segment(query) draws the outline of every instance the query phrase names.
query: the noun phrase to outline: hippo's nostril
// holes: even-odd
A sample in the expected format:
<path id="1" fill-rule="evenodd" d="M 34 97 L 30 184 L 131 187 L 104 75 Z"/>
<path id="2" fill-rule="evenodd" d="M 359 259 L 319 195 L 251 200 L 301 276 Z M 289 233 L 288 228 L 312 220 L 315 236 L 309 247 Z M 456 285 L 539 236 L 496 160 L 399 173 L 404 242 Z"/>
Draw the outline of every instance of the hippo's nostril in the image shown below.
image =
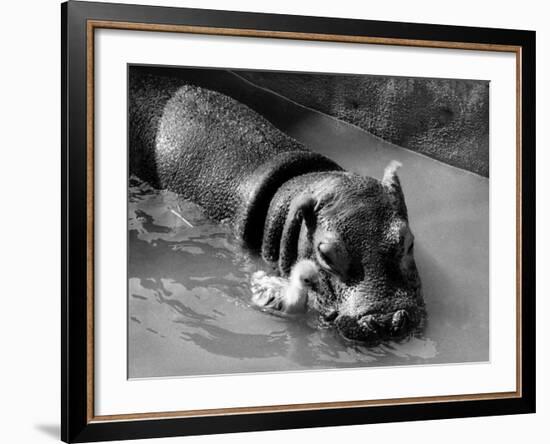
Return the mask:
<path id="1" fill-rule="evenodd" d="M 378 334 L 381 330 L 382 327 L 376 318 L 372 315 L 366 315 L 364 316 L 358 320 L 358 324 L 361 328 L 373 333 Z"/>
<path id="2" fill-rule="evenodd" d="M 331 322 L 335 320 L 339 313 L 338 312 L 336 309 L 332 309 L 325 314 L 323 315 L 323 319 L 327 322 Z"/>
<path id="3" fill-rule="evenodd" d="M 391 333 L 394 335 L 398 335 L 403 334 L 406 330 L 410 322 L 410 317 L 407 311 L 403 309 L 396 311 L 393 315 L 391 323 Z"/>
<path id="4" fill-rule="evenodd" d="M 358 319 L 347 315 L 340 315 L 335 319 L 334 323 L 338 330 L 347 340 L 360 341 L 364 343 L 374 344 L 381 339 L 381 324 L 371 315 L 366 315 Z"/>

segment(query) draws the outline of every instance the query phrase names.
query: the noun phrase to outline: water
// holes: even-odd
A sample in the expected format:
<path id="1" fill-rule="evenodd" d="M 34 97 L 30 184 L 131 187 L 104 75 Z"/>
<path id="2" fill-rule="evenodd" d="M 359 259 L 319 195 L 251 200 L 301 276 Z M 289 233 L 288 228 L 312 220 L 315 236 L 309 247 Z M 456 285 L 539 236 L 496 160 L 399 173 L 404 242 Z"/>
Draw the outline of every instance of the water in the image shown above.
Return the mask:
<path id="1" fill-rule="evenodd" d="M 356 127 L 290 103 L 298 118 L 284 128 L 287 133 L 354 172 L 380 178 L 387 163 L 395 158 L 404 164 L 399 174 L 405 193 L 411 227 L 415 235 L 415 256 L 423 284 L 428 316 L 428 323 L 424 335 L 397 343 L 388 343 L 369 348 L 346 342 L 334 330 L 321 327 L 314 313 L 301 320 L 280 318 L 263 312 L 250 304 L 249 275 L 263 267 L 262 263 L 239 248 L 228 227 L 209 222 L 203 215 L 200 208 L 170 192 L 155 190 L 135 178 L 131 179 L 129 208 L 128 371 L 130 378 L 179 376 L 355 367 L 452 363 L 487 361 L 489 357 L 489 180 L 454 168 L 382 141 Z M 171 211 L 182 215 L 192 227 Z"/>

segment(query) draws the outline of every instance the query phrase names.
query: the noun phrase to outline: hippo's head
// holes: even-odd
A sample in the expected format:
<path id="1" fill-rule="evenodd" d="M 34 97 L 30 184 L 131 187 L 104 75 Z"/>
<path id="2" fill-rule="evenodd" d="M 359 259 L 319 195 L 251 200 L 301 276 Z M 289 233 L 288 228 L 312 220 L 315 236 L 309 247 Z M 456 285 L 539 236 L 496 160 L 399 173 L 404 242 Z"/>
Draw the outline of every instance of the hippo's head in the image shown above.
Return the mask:
<path id="1" fill-rule="evenodd" d="M 285 261 L 285 239 L 293 238 L 287 232 L 291 231 L 292 221 L 298 221 L 300 227 L 295 257 L 308 257 L 316 261 L 321 271 L 318 291 L 320 295 L 319 308 L 327 320 L 333 323 L 345 338 L 370 343 L 392 338 L 401 338 L 418 329 L 422 324 L 425 316 L 421 285 L 414 258 L 414 237 L 409 227 L 407 210 L 399 179 L 396 173 L 399 163 L 393 162 L 387 167 L 382 181 L 352 173 L 343 172 L 321 173 L 312 175 L 300 192 L 291 199 L 281 242 L 281 261 Z"/>

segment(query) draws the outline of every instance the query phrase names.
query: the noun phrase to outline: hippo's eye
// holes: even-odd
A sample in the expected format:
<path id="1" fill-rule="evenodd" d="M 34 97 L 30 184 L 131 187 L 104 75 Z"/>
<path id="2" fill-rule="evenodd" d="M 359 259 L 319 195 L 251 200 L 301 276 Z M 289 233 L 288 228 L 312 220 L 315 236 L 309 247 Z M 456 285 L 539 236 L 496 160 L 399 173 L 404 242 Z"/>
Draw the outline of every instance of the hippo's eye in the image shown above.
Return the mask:
<path id="1" fill-rule="evenodd" d="M 338 277 L 343 281 L 347 279 L 350 267 L 350 258 L 345 247 L 341 242 L 333 240 L 329 242 L 320 242 L 317 246 L 317 257 L 320 265 L 327 271 Z"/>
<path id="2" fill-rule="evenodd" d="M 409 232 L 405 235 L 404 244 L 404 255 L 410 255 L 413 253 L 414 245 L 414 236 Z"/>
<path id="3" fill-rule="evenodd" d="M 326 255 L 327 254 L 322 254 L 322 256 L 324 260 L 327 264 L 328 265 L 330 266 L 332 264 L 332 260 L 331 260 L 330 256 Z"/>
<path id="4" fill-rule="evenodd" d="M 335 268 L 334 267 L 333 262 L 330 256 L 326 253 L 322 251 L 321 247 L 318 248 L 319 252 L 319 253 L 325 264 L 331 269 Z"/>

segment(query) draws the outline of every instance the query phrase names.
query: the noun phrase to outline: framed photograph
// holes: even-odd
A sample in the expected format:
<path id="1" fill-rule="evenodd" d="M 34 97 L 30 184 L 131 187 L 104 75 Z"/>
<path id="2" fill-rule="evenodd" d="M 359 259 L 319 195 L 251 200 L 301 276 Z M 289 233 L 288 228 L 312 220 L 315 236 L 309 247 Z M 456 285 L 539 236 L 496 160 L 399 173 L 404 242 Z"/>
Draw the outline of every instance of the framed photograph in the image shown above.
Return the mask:
<path id="1" fill-rule="evenodd" d="M 81 442 L 535 412 L 535 32 L 525 31 L 68 1 L 62 5 L 62 440 Z"/>

